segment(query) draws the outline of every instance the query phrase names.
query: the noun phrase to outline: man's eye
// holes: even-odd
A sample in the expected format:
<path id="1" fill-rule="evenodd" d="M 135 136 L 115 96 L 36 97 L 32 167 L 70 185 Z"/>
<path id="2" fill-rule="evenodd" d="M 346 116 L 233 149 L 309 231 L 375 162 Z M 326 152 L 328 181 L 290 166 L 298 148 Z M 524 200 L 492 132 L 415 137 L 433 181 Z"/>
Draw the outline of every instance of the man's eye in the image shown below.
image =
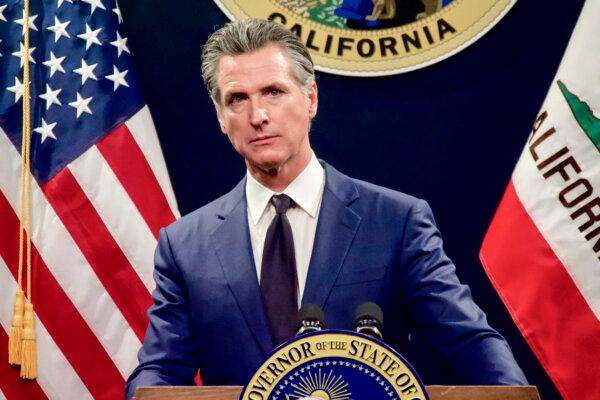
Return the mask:
<path id="1" fill-rule="evenodd" d="M 246 98 L 246 96 L 242 94 L 234 94 L 232 95 L 227 97 L 227 99 L 226 103 L 229 105 L 233 105 L 242 103 Z"/>
<path id="2" fill-rule="evenodd" d="M 277 96 L 282 93 L 282 91 L 278 89 L 270 89 L 268 93 L 271 96 Z"/>

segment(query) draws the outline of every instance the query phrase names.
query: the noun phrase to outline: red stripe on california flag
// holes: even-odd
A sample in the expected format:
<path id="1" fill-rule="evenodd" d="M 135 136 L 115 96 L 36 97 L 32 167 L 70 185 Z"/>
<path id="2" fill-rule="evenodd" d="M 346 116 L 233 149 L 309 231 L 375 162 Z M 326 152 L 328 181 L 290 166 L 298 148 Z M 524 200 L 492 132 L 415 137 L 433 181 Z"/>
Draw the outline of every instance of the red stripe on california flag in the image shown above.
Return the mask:
<path id="1" fill-rule="evenodd" d="M 161 228 L 170 224 L 176 219 L 160 186 L 144 155 L 126 125 L 123 124 L 96 144 L 97 147 L 119 180 L 154 235 L 157 239 Z"/>
<path id="2" fill-rule="evenodd" d="M 49 270 L 37 251 L 36 247 L 32 245 L 32 258 L 33 300 L 36 314 L 44 326 L 93 397 L 97 399 L 112 399 L 122 397 L 124 380 L 119 371 L 103 347 Z M 5 261 L 13 276 L 17 279 L 18 262 L 18 234 L 19 224 L 18 217 L 14 212 L 5 196 L 0 191 L 0 220 L 2 224 L 0 231 L 0 254 Z M 66 264 L 63 268 L 70 268 Z"/>
<path id="3" fill-rule="evenodd" d="M 147 327 L 147 321 L 146 312 L 152 303 L 149 292 L 108 230 L 97 212 L 68 168 L 64 168 L 56 176 L 41 187 L 49 202 L 80 249 L 82 253 L 138 338 L 142 341 Z"/>
<path id="4" fill-rule="evenodd" d="M 522 205 L 511 180 L 484 240 L 480 255 L 484 268 L 523 335 L 565 399 L 580 400 L 596 398 L 600 392 L 600 324 L 563 265 L 541 234 Z"/>
<path id="5" fill-rule="evenodd" d="M 7 363 L 8 355 L 8 335 L 0 326 L 0 389 L 4 394 L 8 400 L 15 399 L 25 399 L 29 400 L 48 399 L 36 380 L 24 380 L 20 378 L 20 370 L 18 366 L 12 366 Z"/>

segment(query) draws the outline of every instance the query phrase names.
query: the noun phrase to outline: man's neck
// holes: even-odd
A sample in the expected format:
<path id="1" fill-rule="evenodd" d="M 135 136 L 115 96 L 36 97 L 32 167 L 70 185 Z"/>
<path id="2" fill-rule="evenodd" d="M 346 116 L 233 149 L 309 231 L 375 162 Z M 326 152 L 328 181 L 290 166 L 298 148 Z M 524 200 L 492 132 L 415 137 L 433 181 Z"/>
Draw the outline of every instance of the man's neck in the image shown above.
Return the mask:
<path id="1" fill-rule="evenodd" d="M 312 150 L 303 155 L 294 165 L 287 164 L 287 163 L 277 168 L 263 169 L 257 166 L 254 166 L 247 163 L 248 170 L 254 179 L 267 188 L 277 193 L 283 192 L 306 167 L 309 163 L 313 154 Z"/>

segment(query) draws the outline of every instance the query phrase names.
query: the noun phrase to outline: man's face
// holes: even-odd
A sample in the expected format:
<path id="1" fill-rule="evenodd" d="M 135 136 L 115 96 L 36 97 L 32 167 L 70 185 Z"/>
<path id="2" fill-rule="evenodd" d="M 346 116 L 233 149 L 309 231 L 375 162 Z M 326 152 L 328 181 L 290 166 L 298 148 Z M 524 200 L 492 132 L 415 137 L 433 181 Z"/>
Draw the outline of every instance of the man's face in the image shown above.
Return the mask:
<path id="1" fill-rule="evenodd" d="M 222 131 L 226 134 L 236 150 L 244 157 L 249 170 L 257 168 L 263 171 L 279 170 L 283 167 L 295 173 L 300 173 L 310 158 L 311 151 L 308 136 L 310 120 L 316 115 L 317 103 L 317 89 L 314 83 L 306 94 L 301 88 L 291 72 L 291 62 L 287 53 L 276 44 L 270 44 L 254 52 L 233 56 L 225 56 L 220 59 L 217 76 L 220 94 L 216 108 Z"/>

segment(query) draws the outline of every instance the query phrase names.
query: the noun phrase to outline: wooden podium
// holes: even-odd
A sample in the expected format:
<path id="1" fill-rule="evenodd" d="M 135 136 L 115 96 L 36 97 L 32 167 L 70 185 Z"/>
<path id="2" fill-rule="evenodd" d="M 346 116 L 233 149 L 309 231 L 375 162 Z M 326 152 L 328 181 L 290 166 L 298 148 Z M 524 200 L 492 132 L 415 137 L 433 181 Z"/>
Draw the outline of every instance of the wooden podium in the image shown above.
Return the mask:
<path id="1" fill-rule="evenodd" d="M 426 386 L 430 400 L 540 400 L 536 386 Z M 170 387 L 166 386 L 162 387 L 139 387 L 135 394 L 135 400 L 238 400 L 242 389 L 242 386 L 202 387 Z"/>

